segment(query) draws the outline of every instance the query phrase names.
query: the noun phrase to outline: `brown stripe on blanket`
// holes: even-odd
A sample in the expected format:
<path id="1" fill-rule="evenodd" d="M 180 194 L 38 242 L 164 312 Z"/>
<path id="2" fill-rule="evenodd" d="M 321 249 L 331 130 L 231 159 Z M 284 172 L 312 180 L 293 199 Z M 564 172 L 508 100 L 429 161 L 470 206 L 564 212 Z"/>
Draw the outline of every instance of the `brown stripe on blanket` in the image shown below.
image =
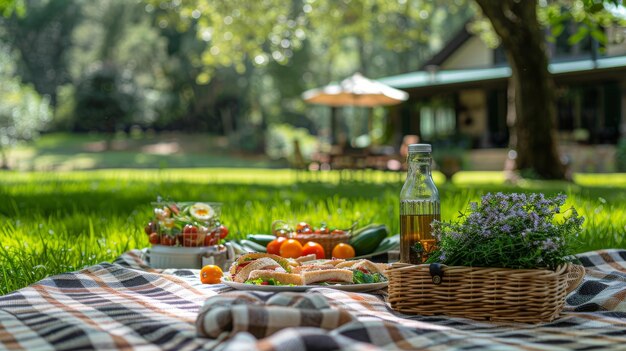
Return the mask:
<path id="1" fill-rule="evenodd" d="M 331 307 L 321 294 L 310 295 L 289 293 L 279 293 L 273 296 L 266 302 L 252 293 L 236 291 L 222 294 L 208 299 L 200 310 L 196 322 L 197 331 L 200 336 L 219 339 L 234 335 L 239 332 L 246 331 L 258 338 L 269 336 L 282 329 L 290 327 L 316 327 L 330 330 L 354 320 L 350 313 L 344 309 Z"/>
<path id="2" fill-rule="evenodd" d="M 9 314 L 11 321 L 5 316 L 0 317 L 0 340 L 2 340 L 2 346 L 10 350 L 25 350 L 25 348 L 15 339 L 14 334 L 20 335 L 13 330 L 9 330 L 10 327 L 5 326 L 5 322 L 7 324 L 11 322 L 15 323 L 16 318 L 12 315 Z M 0 310 L 0 316 L 5 313 L 7 313 Z"/>
<path id="3" fill-rule="evenodd" d="M 94 321 L 86 314 L 78 310 L 72 308 L 68 305 L 61 302 L 50 295 L 50 291 L 46 290 L 49 288 L 41 285 L 35 284 L 31 286 L 39 295 L 51 305 L 57 307 L 62 311 L 70 314 L 75 317 L 80 321 L 97 329 L 101 329 L 103 327 Z M 132 347 L 125 338 L 117 335 L 109 334 L 111 340 L 118 349 L 131 349 Z M 79 290 L 89 290 L 84 288 Z"/>
<path id="4" fill-rule="evenodd" d="M 603 251 L 599 251 L 599 256 L 604 260 L 605 264 L 606 264 L 618 271 L 622 271 L 626 268 L 624 265 L 619 263 L 613 256 L 615 252 L 612 250 Z"/>
<path id="5" fill-rule="evenodd" d="M 193 319 L 185 318 L 179 314 L 165 310 L 159 308 L 147 301 L 143 301 L 143 300 L 131 294 L 128 294 L 110 287 L 103 279 L 93 274 L 91 274 L 95 283 L 97 283 L 99 287 L 108 293 L 122 297 L 131 301 L 139 305 L 148 310 L 152 311 L 156 314 L 160 314 L 165 315 L 169 317 L 175 318 L 185 322 L 193 322 Z M 163 275 L 158 277 L 160 278 L 166 276 Z M 152 286 L 156 287 L 157 286 L 151 283 Z"/>

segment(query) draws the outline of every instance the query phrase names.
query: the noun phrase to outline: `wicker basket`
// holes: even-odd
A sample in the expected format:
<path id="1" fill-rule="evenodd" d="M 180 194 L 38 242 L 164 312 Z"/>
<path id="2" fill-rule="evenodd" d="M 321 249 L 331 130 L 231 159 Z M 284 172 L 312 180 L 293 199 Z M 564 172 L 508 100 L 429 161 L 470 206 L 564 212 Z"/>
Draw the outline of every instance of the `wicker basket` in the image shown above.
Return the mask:
<path id="1" fill-rule="evenodd" d="M 414 265 L 395 263 L 387 272 L 389 280 L 388 289 L 390 306 L 397 311 L 409 314 L 434 315 L 438 314 L 484 320 L 534 323 L 551 321 L 558 317 L 564 305 L 566 295 L 578 286 L 584 275 L 584 270 L 582 266 L 570 264 L 558 267 L 556 271 L 535 269 L 512 269 L 452 266 Z"/>
<path id="2" fill-rule="evenodd" d="M 351 235 L 350 232 L 347 232 L 343 234 L 293 234 L 292 237 L 297 240 L 303 245 L 310 241 L 318 243 L 324 248 L 324 252 L 327 259 L 332 258 L 332 251 L 335 246 L 340 243 L 348 243 Z"/>

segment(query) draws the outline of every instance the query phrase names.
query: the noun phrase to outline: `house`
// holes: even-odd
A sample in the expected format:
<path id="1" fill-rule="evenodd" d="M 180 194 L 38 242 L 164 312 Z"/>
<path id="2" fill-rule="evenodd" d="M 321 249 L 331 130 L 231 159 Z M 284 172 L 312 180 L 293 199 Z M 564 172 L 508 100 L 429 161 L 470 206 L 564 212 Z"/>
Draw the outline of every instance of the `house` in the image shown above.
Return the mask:
<path id="1" fill-rule="evenodd" d="M 462 140 L 464 146 L 471 149 L 469 166 L 474 169 L 502 169 L 506 156 L 509 141 L 507 115 L 515 109 L 511 99 L 507 97 L 507 88 L 511 73 L 502 48 L 491 49 L 479 38 L 463 28 L 435 55 L 419 71 L 378 79 L 379 81 L 409 93 L 409 101 L 390 109 L 390 116 L 396 129 L 394 133 L 398 139 L 405 135 L 416 134 L 425 142 L 436 142 L 453 138 Z M 626 132 L 626 28 L 612 28 L 606 32 L 610 43 L 601 48 L 597 41 L 589 37 L 573 46 L 567 44 L 567 30 L 554 43 L 548 42 L 550 61 L 549 70 L 555 79 L 558 109 L 557 125 L 561 152 L 572 160 L 574 169 L 578 171 L 613 171 L 615 145 Z"/>

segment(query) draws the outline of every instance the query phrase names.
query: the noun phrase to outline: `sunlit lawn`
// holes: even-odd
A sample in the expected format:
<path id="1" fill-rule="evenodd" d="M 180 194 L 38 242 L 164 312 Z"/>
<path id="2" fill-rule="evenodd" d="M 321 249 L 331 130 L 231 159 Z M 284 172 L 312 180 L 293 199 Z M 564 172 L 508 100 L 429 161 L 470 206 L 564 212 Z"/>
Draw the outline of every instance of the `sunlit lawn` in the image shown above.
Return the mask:
<path id="1" fill-rule="evenodd" d="M 100 134 L 72 134 L 56 133 L 43 136 L 34 143 L 16 146 L 9 153 L 12 169 L 28 171 L 56 171 L 125 168 L 154 168 L 161 169 L 187 167 L 266 168 L 286 167 L 287 163 L 283 160 L 271 160 L 266 157 L 254 155 L 240 155 L 234 158 L 230 151 L 228 143 L 224 138 L 202 134 L 191 134 L 175 133 L 153 134 L 146 133 L 136 136 L 121 135 L 113 137 L 110 146 L 106 146 L 107 136 Z"/>
<path id="2" fill-rule="evenodd" d="M 285 170 L 245 169 L 212 169 L 140 170 L 108 170 L 44 173 L 0 172 L 0 240 L 0 293 L 5 293 L 22 287 L 51 274 L 74 270 L 103 261 L 110 261 L 129 249 L 146 247 L 148 243 L 142 228 L 152 213 L 150 203 L 160 196 L 174 200 L 194 200 L 217 201 L 224 203 L 223 219 L 230 229 L 232 237 L 239 238 L 248 233 L 268 233 L 272 221 L 279 218 L 290 221 L 303 220 L 315 223 L 325 222 L 347 227 L 356 220 L 361 226 L 373 222 L 388 224 L 393 234 L 398 232 L 398 200 L 403 174 L 376 172 L 360 172 L 356 178 L 365 181 L 341 181 L 337 172 L 301 173 Z M 482 173 L 457 173 L 452 184 L 444 184 L 440 173 L 434 175 L 441 192 L 443 220 L 451 220 L 472 200 L 489 191 L 531 191 L 551 194 L 563 192 L 570 197 L 566 206 L 575 206 L 587 219 L 579 251 L 617 247 L 626 248 L 626 175 L 577 175 L 576 183 L 528 181 L 514 187 L 503 183 L 500 172 Z"/>

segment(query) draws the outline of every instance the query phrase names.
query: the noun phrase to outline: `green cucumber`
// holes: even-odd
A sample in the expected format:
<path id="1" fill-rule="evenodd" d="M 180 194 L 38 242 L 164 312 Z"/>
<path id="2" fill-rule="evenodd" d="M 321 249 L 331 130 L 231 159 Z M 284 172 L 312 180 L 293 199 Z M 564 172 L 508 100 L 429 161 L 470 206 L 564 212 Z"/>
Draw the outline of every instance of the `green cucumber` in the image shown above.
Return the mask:
<path id="1" fill-rule="evenodd" d="M 384 252 L 389 251 L 389 250 L 398 248 L 400 244 L 400 238 L 399 234 L 396 234 L 396 235 L 385 238 L 379 245 L 375 250 L 375 252 Z"/>
<path id="2" fill-rule="evenodd" d="M 242 239 L 244 240 L 239 240 L 239 243 L 245 248 L 254 250 L 254 252 L 266 252 L 266 247 L 259 244 L 250 240 Z"/>
<path id="3" fill-rule="evenodd" d="M 264 234 L 247 234 L 247 239 L 265 247 L 273 240 L 276 239 L 276 235 Z"/>
<path id="4" fill-rule="evenodd" d="M 348 243 L 355 249 L 356 256 L 366 255 L 375 251 L 383 240 L 389 235 L 389 228 L 385 225 L 376 224 L 372 225 L 369 225 L 363 228 L 356 230 Z"/>

